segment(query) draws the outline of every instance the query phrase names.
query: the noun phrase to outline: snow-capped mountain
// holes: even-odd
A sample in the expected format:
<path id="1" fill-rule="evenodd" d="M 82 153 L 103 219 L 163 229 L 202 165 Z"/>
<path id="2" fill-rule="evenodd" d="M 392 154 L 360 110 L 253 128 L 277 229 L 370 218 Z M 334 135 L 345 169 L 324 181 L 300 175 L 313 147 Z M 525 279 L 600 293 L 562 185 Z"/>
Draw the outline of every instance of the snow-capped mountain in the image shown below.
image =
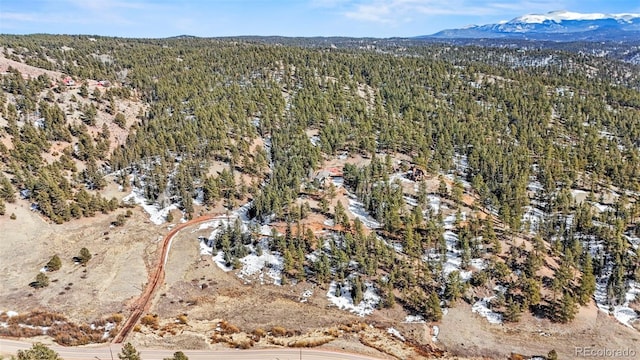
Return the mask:
<path id="1" fill-rule="evenodd" d="M 557 41 L 594 41 L 613 40 L 620 41 L 631 40 L 640 41 L 640 14 L 627 13 L 621 14 L 611 14 L 591 13 L 587 14 L 565 11 L 556 11 L 545 14 L 529 14 L 496 24 L 466 26 L 465 28 L 445 30 L 426 37 L 445 38 L 510 38 Z"/>

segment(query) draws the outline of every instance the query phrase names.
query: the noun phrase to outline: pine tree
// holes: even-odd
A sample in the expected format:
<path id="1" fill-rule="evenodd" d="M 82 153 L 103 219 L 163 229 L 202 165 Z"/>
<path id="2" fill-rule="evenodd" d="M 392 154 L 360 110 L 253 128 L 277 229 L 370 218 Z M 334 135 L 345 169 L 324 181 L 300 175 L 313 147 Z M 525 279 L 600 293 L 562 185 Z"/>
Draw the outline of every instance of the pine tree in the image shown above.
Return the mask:
<path id="1" fill-rule="evenodd" d="M 45 345 L 40 343 L 35 343 L 30 349 L 26 350 L 19 350 L 17 354 L 17 360 L 62 360 L 58 354 L 54 351 L 49 348 Z"/>
<path id="2" fill-rule="evenodd" d="M 128 342 L 123 347 L 121 351 L 118 355 L 119 359 L 124 360 L 141 360 L 140 354 L 132 344 Z"/>
<path id="3" fill-rule="evenodd" d="M 520 319 L 522 312 L 522 310 L 519 303 L 512 298 L 510 297 L 507 301 L 506 307 L 506 311 L 504 313 L 504 319 L 508 322 L 518 322 Z"/>
<path id="4" fill-rule="evenodd" d="M 569 292 L 565 291 L 560 301 L 556 303 L 556 309 L 555 320 L 559 322 L 566 323 L 572 321 L 579 310 L 575 301 Z"/>
<path id="5" fill-rule="evenodd" d="M 444 294 L 447 299 L 454 302 L 462 296 L 463 290 L 463 284 L 460 275 L 459 271 L 452 271 L 448 276 L 445 286 Z"/>
<path id="6" fill-rule="evenodd" d="M 582 273 L 578 290 L 578 303 L 581 305 L 585 305 L 589 302 L 595 291 L 596 287 L 596 280 L 595 276 L 593 272 L 593 267 L 591 257 L 589 253 L 585 253 L 584 264 L 583 263 Z"/>
<path id="7" fill-rule="evenodd" d="M 436 292 L 431 292 L 429 296 L 427 301 L 427 305 L 426 314 L 428 319 L 432 321 L 441 321 L 443 314 L 442 310 L 440 306 L 440 300 Z"/>
<path id="8" fill-rule="evenodd" d="M 357 276 L 353 279 L 351 289 L 352 287 L 352 297 L 354 305 L 356 305 L 360 303 L 361 302 L 363 298 L 362 283 L 359 277 Z"/>

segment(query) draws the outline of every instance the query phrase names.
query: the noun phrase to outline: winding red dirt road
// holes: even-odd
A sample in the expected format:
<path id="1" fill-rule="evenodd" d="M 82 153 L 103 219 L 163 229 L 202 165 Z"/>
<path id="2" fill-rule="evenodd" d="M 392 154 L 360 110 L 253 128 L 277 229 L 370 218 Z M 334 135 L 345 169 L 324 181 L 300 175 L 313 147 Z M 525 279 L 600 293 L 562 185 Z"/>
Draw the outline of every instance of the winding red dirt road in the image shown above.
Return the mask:
<path id="1" fill-rule="evenodd" d="M 202 223 L 214 219 L 215 215 L 204 215 L 178 225 L 169 231 L 163 239 L 162 247 L 156 267 L 152 272 L 146 287 L 138 299 L 132 305 L 133 310 L 130 316 L 126 320 L 118 333 L 114 338 L 112 342 L 118 344 L 123 342 L 133 329 L 143 314 L 149 310 L 155 291 L 163 284 L 165 273 L 165 264 L 173 237 L 182 230 L 188 227 Z"/>

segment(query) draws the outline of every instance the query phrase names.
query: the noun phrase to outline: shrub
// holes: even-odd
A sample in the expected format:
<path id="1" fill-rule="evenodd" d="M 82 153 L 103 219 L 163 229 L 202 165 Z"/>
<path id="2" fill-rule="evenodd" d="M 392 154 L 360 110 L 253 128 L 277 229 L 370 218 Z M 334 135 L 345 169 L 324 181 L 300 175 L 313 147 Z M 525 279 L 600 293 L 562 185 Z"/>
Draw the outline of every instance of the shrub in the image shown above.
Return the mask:
<path id="1" fill-rule="evenodd" d="M 49 279 L 47 275 L 43 273 L 38 273 L 34 282 L 33 282 L 29 285 L 35 288 L 43 288 L 48 286 L 49 284 Z"/>
<path id="2" fill-rule="evenodd" d="M 126 120 L 125 115 L 119 112 L 115 115 L 114 122 L 114 123 L 120 127 L 120 128 L 125 129 L 126 125 Z"/>
<path id="3" fill-rule="evenodd" d="M 173 357 L 169 358 L 165 358 L 164 360 L 188 360 L 188 358 L 182 351 L 178 351 L 173 354 Z"/>
<path id="4" fill-rule="evenodd" d="M 121 323 L 124 319 L 123 315 L 118 313 L 114 314 L 113 314 L 105 319 L 106 322 L 110 322 L 118 324 Z"/>
<path id="5" fill-rule="evenodd" d="M 261 328 L 256 328 L 252 333 L 255 337 L 260 338 L 265 337 L 267 334 L 265 330 Z"/>
<path id="6" fill-rule="evenodd" d="M 221 328 L 223 333 L 226 334 L 232 334 L 240 332 L 240 329 L 236 326 L 231 324 L 226 321 L 222 321 L 220 324 L 220 328 Z"/>
<path id="7" fill-rule="evenodd" d="M 126 222 L 126 218 L 124 214 L 118 214 L 115 221 L 111 223 L 113 224 L 111 225 L 118 227 L 123 226 Z"/>
<path id="8" fill-rule="evenodd" d="M 159 329 L 159 321 L 157 315 L 147 314 L 141 320 L 141 324 L 145 326 L 147 326 L 155 330 Z"/>
<path id="9" fill-rule="evenodd" d="M 335 327 L 330 327 L 332 328 L 327 329 L 324 333 L 329 336 L 336 337 L 337 337 L 340 335 L 340 331 L 339 329 Z"/>
<path id="10" fill-rule="evenodd" d="M 77 258 L 79 262 L 83 265 L 85 265 L 92 257 L 92 256 L 89 250 L 85 247 L 83 247 L 80 251 L 79 255 Z"/>
<path id="11" fill-rule="evenodd" d="M 188 320 L 188 319 L 186 314 L 182 314 L 177 317 L 178 322 L 181 324 L 187 324 Z"/>
<path id="12" fill-rule="evenodd" d="M 287 330 L 283 327 L 277 326 L 275 326 L 271 328 L 271 334 L 275 336 L 283 336 L 287 334 Z"/>
<path id="13" fill-rule="evenodd" d="M 228 344 L 233 347 L 239 349 L 247 349 L 251 348 L 254 344 L 253 340 L 241 334 L 232 336 L 231 337 L 231 338 L 227 340 L 227 344 Z"/>
<path id="14" fill-rule="evenodd" d="M 330 342 L 335 339 L 331 336 L 319 336 L 317 337 L 309 337 L 300 339 L 293 341 L 288 344 L 289 347 L 315 347 L 323 345 Z"/>
<path id="15" fill-rule="evenodd" d="M 62 264 L 61 261 L 61 260 L 58 255 L 54 255 L 49 261 L 46 265 L 47 272 L 48 271 L 56 271 L 60 269 Z"/>

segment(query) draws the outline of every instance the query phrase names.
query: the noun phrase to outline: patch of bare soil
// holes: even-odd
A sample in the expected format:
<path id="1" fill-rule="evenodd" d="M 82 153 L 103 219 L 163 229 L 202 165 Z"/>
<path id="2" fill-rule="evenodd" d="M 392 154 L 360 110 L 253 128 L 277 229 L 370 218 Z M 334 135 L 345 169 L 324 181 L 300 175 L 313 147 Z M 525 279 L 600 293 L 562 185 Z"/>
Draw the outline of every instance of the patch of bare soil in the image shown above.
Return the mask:
<path id="1" fill-rule="evenodd" d="M 3 56 L 3 51 L 0 51 L 0 73 L 5 72 L 9 69 L 9 67 L 16 69 L 26 78 L 35 78 L 41 75 L 46 74 L 52 80 L 60 80 L 64 75 L 59 72 L 48 70 L 32 66 L 16 61 L 7 58 Z"/>
<path id="2" fill-rule="evenodd" d="M 14 204 L 7 204 L 7 214 L 16 213 L 17 219 L 12 221 L 8 216 L 0 217 L 0 251 L 2 258 L 0 269 L 3 275 L 0 279 L 0 310 L 23 312 L 39 309 L 62 313 L 74 321 L 88 322 L 109 314 L 126 311 L 127 302 L 138 296 L 143 285 L 147 280 L 147 266 L 157 249 L 157 241 L 163 230 L 150 225 L 146 215 L 136 208 L 124 227 L 111 227 L 111 223 L 124 208 L 108 215 L 99 215 L 59 225 L 49 224 L 36 213 L 29 210 L 29 203 L 21 200 Z M 49 286 L 42 289 L 35 289 L 29 286 L 39 272 L 55 253 L 63 260 L 61 270 L 46 273 L 50 280 Z M 93 256 L 86 267 L 74 263 L 73 257 L 78 255 L 82 247 L 89 249 Z"/>
<path id="3" fill-rule="evenodd" d="M 613 318 L 597 309 L 594 305 L 582 309 L 571 324 L 558 324 L 545 319 L 538 319 L 529 315 L 523 316 L 519 323 L 499 325 L 491 324 L 477 314 L 472 314 L 469 304 L 460 303 L 443 317 L 440 325 L 439 342 L 452 354 L 463 356 L 482 356 L 505 359 L 513 352 L 526 355 L 546 355 L 550 350 L 555 349 L 560 359 L 568 359 L 577 358 L 576 348 L 590 347 L 594 349 L 632 349 L 640 354 L 640 333 L 620 324 Z"/>

